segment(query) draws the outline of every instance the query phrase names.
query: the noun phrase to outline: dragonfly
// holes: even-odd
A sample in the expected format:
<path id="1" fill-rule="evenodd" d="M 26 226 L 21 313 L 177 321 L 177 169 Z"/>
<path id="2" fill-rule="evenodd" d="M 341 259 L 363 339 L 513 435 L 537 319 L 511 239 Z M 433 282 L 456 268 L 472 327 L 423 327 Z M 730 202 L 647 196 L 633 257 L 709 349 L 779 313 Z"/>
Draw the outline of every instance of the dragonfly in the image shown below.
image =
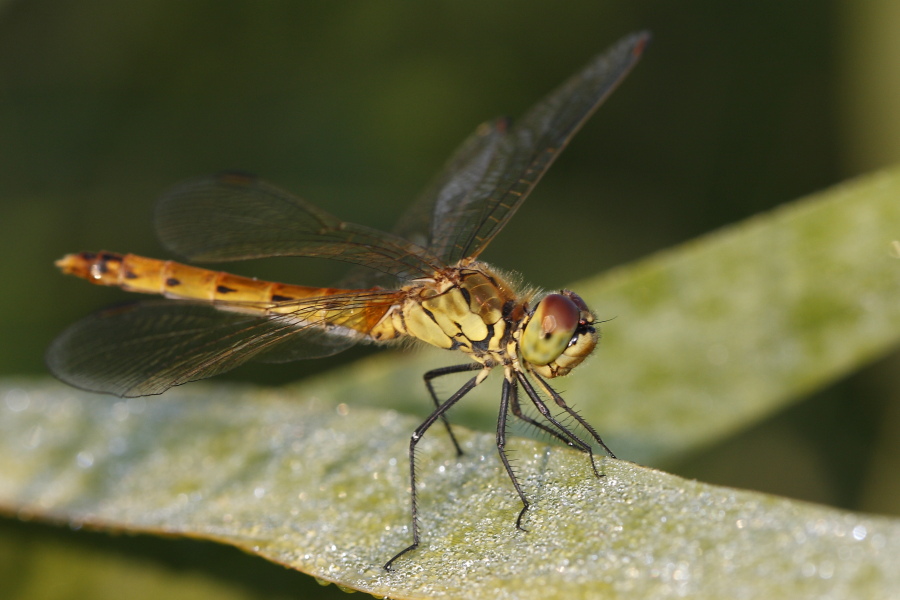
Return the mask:
<path id="1" fill-rule="evenodd" d="M 636 64 L 650 39 L 647 32 L 627 35 L 544 98 L 516 122 L 503 117 L 483 124 L 461 145 L 391 233 L 346 222 L 292 194 L 251 175 L 230 172 L 186 182 L 160 198 L 155 209 L 155 226 L 164 247 L 191 262 L 212 262 L 290 256 L 330 258 L 364 267 L 371 287 L 325 288 L 269 282 L 177 262 L 103 251 L 68 254 L 55 263 L 63 272 L 99 284 L 163 297 L 105 309 L 75 323 L 58 336 L 47 350 L 47 365 L 58 378 L 78 388 L 126 397 L 158 395 L 175 386 L 220 374 L 251 360 L 282 362 L 333 355 L 359 342 L 384 343 L 412 339 L 466 355 L 467 363 L 430 370 L 423 378 L 435 409 L 412 434 L 408 448 L 412 543 L 388 560 L 385 569 L 420 545 L 415 449 L 427 430 L 440 419 L 458 455 L 464 454 L 445 413 L 496 369 L 503 372 L 496 442 L 500 459 L 522 504 L 514 525 L 519 531 L 530 504 L 506 453 L 506 433 L 509 414 L 588 455 L 594 475 L 601 476 L 594 459 L 593 443 L 615 458 L 596 430 L 551 387 L 548 380 L 568 374 L 592 353 L 599 339 L 597 318 L 577 293 L 565 289 L 551 293 L 519 289 L 513 280 L 478 258 L 513 215 L 572 137 Z M 435 378 L 473 371 L 474 375 L 453 394 L 442 400 L 433 386 Z M 520 386 L 539 414 L 538 419 L 522 410 Z M 547 405 L 550 399 L 561 412 L 556 417 Z M 562 421 L 581 426 L 578 432 Z"/>

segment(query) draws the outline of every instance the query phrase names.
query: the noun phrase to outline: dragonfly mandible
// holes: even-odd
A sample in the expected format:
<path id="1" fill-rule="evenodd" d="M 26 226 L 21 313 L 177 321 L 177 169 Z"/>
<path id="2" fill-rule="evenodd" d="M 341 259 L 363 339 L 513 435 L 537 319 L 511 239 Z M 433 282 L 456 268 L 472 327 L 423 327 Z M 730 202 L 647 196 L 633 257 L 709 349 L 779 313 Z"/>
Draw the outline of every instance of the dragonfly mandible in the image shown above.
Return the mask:
<path id="1" fill-rule="evenodd" d="M 362 341 L 381 343 L 410 338 L 467 355 L 468 363 L 428 371 L 423 377 L 435 410 L 413 433 L 409 447 L 412 543 L 386 562 L 384 569 L 420 545 L 415 462 L 416 445 L 437 419 L 442 421 L 458 454 L 463 453 L 444 414 L 496 368 L 503 371 L 496 444 L 503 465 L 523 505 L 514 523 L 519 531 L 530 504 L 506 455 L 506 426 L 509 413 L 588 455 L 592 470 L 599 477 L 591 442 L 615 458 L 596 430 L 568 405 L 546 380 L 567 374 L 592 352 L 598 340 L 595 315 L 575 292 L 565 290 L 548 294 L 517 290 L 509 279 L 477 258 L 513 215 L 570 139 L 637 62 L 650 38 L 643 32 L 626 36 L 534 106 L 517 123 L 502 118 L 483 124 L 462 144 L 391 234 L 343 221 L 297 197 L 255 177 L 233 173 L 186 182 L 163 197 L 156 206 L 155 225 L 164 247 L 190 261 L 213 262 L 280 256 L 324 257 L 360 265 L 394 285 L 354 289 L 320 288 L 269 282 L 169 261 L 101 251 L 66 255 L 55 264 L 63 271 L 94 283 L 166 297 L 103 310 L 71 325 L 48 347 L 47 362 L 54 375 L 77 388 L 129 397 L 159 394 L 174 386 L 216 375 L 253 359 L 275 362 L 329 356 Z M 449 373 L 478 372 L 449 398 L 440 400 L 431 382 Z M 555 417 L 541 394 L 587 431 L 591 443 Z M 542 420 L 524 414 L 519 397 L 520 385 Z"/>

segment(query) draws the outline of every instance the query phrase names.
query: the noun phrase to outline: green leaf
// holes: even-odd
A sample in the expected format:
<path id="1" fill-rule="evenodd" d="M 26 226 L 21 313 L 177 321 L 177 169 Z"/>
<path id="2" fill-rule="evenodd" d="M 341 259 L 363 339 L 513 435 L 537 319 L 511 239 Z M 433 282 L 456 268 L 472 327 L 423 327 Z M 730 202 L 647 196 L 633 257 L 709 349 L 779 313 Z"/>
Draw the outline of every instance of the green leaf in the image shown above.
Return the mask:
<path id="1" fill-rule="evenodd" d="M 582 597 L 887 597 L 900 587 L 900 522 L 689 481 L 623 461 L 602 461 L 603 479 L 593 477 L 585 455 L 530 440 L 512 439 L 511 453 L 532 506 L 524 521 L 527 533 L 514 529 L 519 503 L 496 455 L 494 435 L 458 430 L 466 455 L 457 459 L 441 430 L 431 431 L 420 446 L 422 547 L 398 561 L 394 574 L 380 569 L 385 560 L 409 543 L 406 445 L 419 419 L 400 412 L 428 410 L 420 373 L 450 360 L 424 354 L 408 360 L 391 353 L 290 389 L 270 390 L 199 384 L 180 388 L 160 398 L 124 400 L 93 396 L 52 384 L 7 381 L 0 390 L 0 507 L 13 516 L 134 532 L 163 533 L 218 540 L 347 587 L 393 597 L 577 598 Z M 600 352 L 559 386 L 623 458 L 658 463 L 720 439 L 886 352 L 900 337 L 900 268 L 895 241 L 900 233 L 900 174 L 892 172 L 866 178 L 799 202 L 580 285 L 573 285 L 609 322 Z M 479 398 L 465 400 L 457 419 L 492 431 L 497 407 L 497 381 L 488 380 Z"/>
<path id="2" fill-rule="evenodd" d="M 526 534 L 513 526 L 519 506 L 497 458 L 492 435 L 460 432 L 466 455 L 454 458 L 448 440 L 436 435 L 425 441 L 420 459 L 423 547 L 398 561 L 394 574 L 382 570 L 383 561 L 408 543 L 405 447 L 414 420 L 394 413 L 330 406 L 319 400 L 237 387 L 196 385 L 154 400 L 112 400 L 50 385 L 6 385 L 3 389 L 0 502 L 18 517 L 48 519 L 99 527 L 217 539 L 344 586 L 394 597 L 580 598 L 585 597 L 749 597 L 873 597 L 899 586 L 900 523 L 690 481 L 622 461 L 603 461 L 604 478 L 594 478 L 583 454 L 526 440 L 515 440 L 510 449 L 533 506 L 525 520 Z"/>

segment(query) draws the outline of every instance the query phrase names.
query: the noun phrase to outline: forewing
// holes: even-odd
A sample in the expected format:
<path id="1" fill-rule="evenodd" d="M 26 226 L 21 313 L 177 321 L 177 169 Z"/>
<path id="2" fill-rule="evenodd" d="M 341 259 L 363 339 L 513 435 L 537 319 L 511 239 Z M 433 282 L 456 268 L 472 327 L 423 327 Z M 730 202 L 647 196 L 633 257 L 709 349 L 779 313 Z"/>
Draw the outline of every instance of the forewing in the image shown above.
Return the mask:
<path id="1" fill-rule="evenodd" d="M 161 198 L 156 207 L 156 228 L 161 241 L 169 250 L 193 261 L 210 262 L 239 260 L 277 256 L 297 256 L 331 258 L 361 265 L 398 277 L 429 276 L 443 265 L 420 247 L 397 236 L 343 221 L 288 192 L 252 176 L 227 172 L 214 177 L 198 179 L 184 183 Z"/>
<path id="2" fill-rule="evenodd" d="M 457 149 L 438 174 L 399 220 L 393 231 L 397 235 L 429 249 L 440 258 L 441 253 L 434 236 L 440 237 L 442 231 L 457 227 L 461 210 L 476 201 L 472 194 L 484 179 L 491 165 L 499 144 L 505 135 L 510 121 L 506 117 L 483 123 Z"/>
<path id="3" fill-rule="evenodd" d="M 509 127 L 501 120 L 488 124 L 464 143 L 417 204 L 414 210 L 420 212 L 422 206 L 433 206 L 430 236 L 427 247 L 432 254 L 451 265 L 463 257 L 477 256 L 505 225 L 572 137 L 638 61 L 650 37 L 648 33 L 642 32 L 625 37 L 529 110 L 523 118 Z"/>
<path id="4" fill-rule="evenodd" d="M 172 300 L 154 300 L 105 309 L 76 322 L 53 341 L 45 358 L 50 370 L 60 379 L 78 388 L 129 397 L 159 394 L 174 386 L 220 374 L 253 359 L 277 362 L 332 355 L 364 339 L 364 334 L 352 328 L 376 320 L 377 313 L 383 314 L 397 299 L 397 292 L 371 292 L 365 300 L 353 296 L 329 297 L 330 311 L 327 317 L 320 316 L 321 304 L 313 301 L 297 302 L 291 313 L 265 316 L 218 309 L 211 304 Z"/>
<path id="5" fill-rule="evenodd" d="M 428 187 L 406 211 L 393 229 L 393 233 L 419 246 L 429 248 L 429 252 L 440 258 L 434 247 L 432 232 L 434 223 L 453 223 L 457 207 L 464 206 L 471 200 L 467 198 L 476 184 L 484 175 L 499 141 L 505 133 L 508 120 L 504 118 L 482 124 L 454 153 Z M 368 287 L 378 285 L 384 287 L 396 287 L 397 281 L 381 273 L 356 266 L 338 283 L 342 287 Z"/>

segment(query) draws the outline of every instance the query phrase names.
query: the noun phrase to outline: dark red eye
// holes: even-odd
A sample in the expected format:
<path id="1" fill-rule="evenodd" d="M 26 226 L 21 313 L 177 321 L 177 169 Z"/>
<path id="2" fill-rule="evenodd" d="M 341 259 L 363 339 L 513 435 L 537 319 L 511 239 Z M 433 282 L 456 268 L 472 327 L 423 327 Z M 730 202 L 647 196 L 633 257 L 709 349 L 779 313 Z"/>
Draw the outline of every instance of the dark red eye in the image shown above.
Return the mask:
<path id="1" fill-rule="evenodd" d="M 579 323 L 580 317 L 580 312 L 576 304 L 566 296 L 558 294 L 550 294 L 543 299 L 540 303 L 543 309 L 541 316 L 541 328 L 545 336 L 560 331 L 574 332 Z"/>
<path id="2" fill-rule="evenodd" d="M 580 296 L 574 292 L 567 290 L 562 290 L 562 294 L 572 301 L 580 311 L 589 312 L 590 311 L 586 304 Z"/>

